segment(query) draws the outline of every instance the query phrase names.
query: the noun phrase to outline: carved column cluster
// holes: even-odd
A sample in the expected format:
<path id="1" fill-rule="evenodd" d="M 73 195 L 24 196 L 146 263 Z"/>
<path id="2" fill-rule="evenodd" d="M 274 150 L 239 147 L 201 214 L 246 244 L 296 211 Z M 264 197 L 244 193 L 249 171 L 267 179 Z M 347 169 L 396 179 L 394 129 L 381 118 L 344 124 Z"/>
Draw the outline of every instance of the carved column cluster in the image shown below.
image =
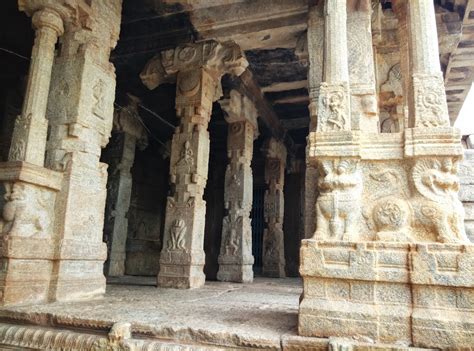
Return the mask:
<path id="1" fill-rule="evenodd" d="M 373 66 L 370 39 L 365 29 L 369 28 L 367 12 L 368 1 L 326 1 L 324 82 L 332 78 L 332 66 L 345 64 L 331 56 L 344 51 L 338 47 L 348 36 L 350 78 L 351 82 L 350 101 L 344 98 L 344 89 L 328 91 L 329 83 L 321 83 L 317 116 L 317 129 L 309 134 L 308 163 L 318 169 L 317 181 L 319 194 L 316 204 L 316 230 L 313 238 L 302 241 L 300 272 L 305 283 L 299 313 L 299 335 L 316 337 L 353 337 L 368 338 L 379 343 L 408 344 L 418 347 L 464 348 L 472 344 L 472 332 L 467 323 L 474 313 L 474 304 L 469 299 L 474 288 L 471 265 L 474 260 L 474 249 L 465 233 L 463 222 L 464 211 L 458 198 L 459 182 L 457 170 L 463 152 L 459 132 L 450 126 L 445 92 L 440 68 L 435 9 L 432 0 L 409 1 L 401 0 L 392 1 L 400 24 L 401 75 L 406 81 L 403 85 L 403 99 L 399 93 L 394 103 L 398 105 L 402 99 L 408 108 L 399 133 L 375 133 L 372 117 L 363 109 L 365 98 L 372 105 L 372 71 Z M 350 32 L 346 34 L 344 25 L 334 26 L 334 14 L 344 15 L 346 2 Z M 359 88 L 367 84 L 367 94 Z M 355 22 L 365 30 L 357 29 Z M 335 37 L 341 39 L 334 45 Z"/>
<path id="2" fill-rule="evenodd" d="M 77 10 L 76 3 L 71 2 L 69 7 L 65 7 L 61 1 L 53 3 L 44 1 L 24 0 L 19 2 L 20 10 L 31 16 L 35 35 L 35 41 L 32 51 L 29 75 L 21 114 L 16 118 L 8 160 L 0 165 L 0 178 L 5 188 L 4 202 L 0 219 L 2 270 L 0 277 L 0 301 L 1 305 L 47 301 L 50 295 L 50 282 L 52 278 L 56 228 L 54 218 L 54 206 L 58 193 L 61 188 L 62 174 L 44 167 L 48 122 L 46 118 L 47 103 L 56 44 L 59 36 L 63 35 L 65 25 L 75 21 L 73 14 Z"/>
<path id="3" fill-rule="evenodd" d="M 135 96 L 128 94 L 129 102 L 127 106 L 115 112 L 113 127 L 113 136 L 111 142 L 108 148 L 110 152 L 109 175 L 107 186 L 107 201 L 104 233 L 107 239 L 108 247 L 108 262 L 106 266 L 106 274 L 110 276 L 121 276 L 125 274 L 126 245 L 128 230 L 128 214 L 132 192 L 132 178 L 131 169 L 134 163 L 136 146 L 142 150 L 148 145 L 148 137 L 141 121 L 138 111 L 138 107 L 139 99 Z"/>
<path id="4" fill-rule="evenodd" d="M 4 265 L 2 300 L 4 304 L 40 301 L 91 298 L 105 292 L 105 279 L 102 272 L 107 250 L 102 241 L 102 233 L 106 193 L 105 186 L 107 177 L 106 166 L 99 162 L 102 147 L 107 144 L 112 126 L 115 79 L 114 68 L 108 61 L 110 52 L 118 39 L 121 11 L 121 1 L 65 1 L 21 0 L 18 7 L 33 18 L 36 35 L 27 90 L 22 113 L 17 119 L 8 162 L 1 165 L 0 178 L 5 184 L 7 191 L 2 216 L 2 254 Z M 60 35 L 61 50 L 55 54 L 55 45 Z"/>
<path id="5" fill-rule="evenodd" d="M 266 224 L 263 237 L 263 264 L 262 271 L 263 275 L 271 277 L 285 277 L 285 261 L 284 238 L 283 226 L 284 212 L 284 195 L 283 191 L 284 187 L 285 171 L 287 153 L 285 145 L 281 142 L 271 138 L 266 141 L 263 150 L 265 157 L 265 181 L 268 187 L 264 199 L 264 216 Z"/>
<path id="6" fill-rule="evenodd" d="M 221 95 L 220 79 L 225 72 L 240 76 L 248 64 L 238 46 L 233 43 L 220 43 L 213 41 L 207 41 L 196 44 L 188 44 L 163 52 L 148 63 L 141 75 L 143 83 L 151 89 L 159 85 L 166 79 L 176 78 L 176 113 L 181 122 L 173 137 L 170 161 L 170 178 L 172 185 L 172 195 L 168 197 L 164 230 L 163 247 L 160 258 L 160 270 L 158 276 L 158 285 L 163 287 L 186 288 L 195 288 L 204 285 L 205 279 L 203 268 L 206 259 L 203 250 L 206 206 L 203 195 L 207 180 L 210 142 L 207 129 L 212 110 L 212 105 Z"/>
<path id="7" fill-rule="evenodd" d="M 67 27 L 64 35 L 61 39 L 61 49 L 55 59 L 48 105 L 48 115 L 50 122 L 50 133 L 47 146 L 46 165 L 50 168 L 63 173 L 63 180 L 55 208 L 56 227 L 58 244 L 55 251 L 54 276 L 51 295 L 55 300 L 65 300 L 91 297 L 105 293 L 105 278 L 103 272 L 103 265 L 106 258 L 107 249 L 102 240 L 106 197 L 107 165 L 100 162 L 101 150 L 107 145 L 112 129 L 115 93 L 115 68 L 109 61 L 110 52 L 116 45 L 119 35 L 121 12 L 121 1 L 107 0 L 105 1 L 93 1 L 86 7 L 78 11 L 78 23 Z M 86 12 L 88 18 L 81 14 L 81 10 Z"/>
<path id="8" fill-rule="evenodd" d="M 253 281 L 253 277 L 252 234 L 250 219 L 253 195 L 253 178 L 251 166 L 254 140 L 258 135 L 257 112 L 251 100 L 232 89 L 229 99 L 220 101 L 221 106 L 227 115 L 226 119 L 228 125 L 227 149 L 229 161 L 226 171 L 224 200 L 227 213 L 223 220 L 223 225 L 220 254 L 218 259 L 219 265 L 219 270 L 217 274 L 217 279 L 222 281 L 243 282 L 248 283 Z"/>

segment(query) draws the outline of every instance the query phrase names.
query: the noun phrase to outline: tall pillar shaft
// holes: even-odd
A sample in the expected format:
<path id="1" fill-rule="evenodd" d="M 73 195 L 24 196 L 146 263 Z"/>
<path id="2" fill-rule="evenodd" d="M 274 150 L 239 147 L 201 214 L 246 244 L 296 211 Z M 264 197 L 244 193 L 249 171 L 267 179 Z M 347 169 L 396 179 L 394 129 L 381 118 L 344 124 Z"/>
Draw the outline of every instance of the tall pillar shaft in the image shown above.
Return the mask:
<path id="1" fill-rule="evenodd" d="M 204 285 L 205 279 L 203 269 L 205 258 L 203 247 L 204 237 L 206 205 L 203 195 L 207 180 L 210 141 L 207 129 L 210 117 L 216 85 L 221 84 L 204 69 L 198 69 L 191 71 L 178 73 L 176 112 L 180 119 L 180 125 L 173 136 L 170 161 L 170 177 L 174 195 L 168 198 L 165 222 L 165 232 L 163 240 L 163 248 L 160 259 L 160 269 L 158 277 L 158 284 L 165 287 L 192 288 Z M 189 82 L 196 84 L 197 90 L 196 95 L 189 91 L 187 86 Z M 196 100 L 189 98 L 198 95 Z"/>
<path id="2" fill-rule="evenodd" d="M 372 9 L 370 0 L 363 0 L 349 2 L 348 11 L 348 29 L 347 33 L 348 37 L 348 46 L 350 54 L 348 58 L 350 77 L 351 103 L 351 116 L 353 121 L 353 129 L 357 129 L 366 132 L 378 133 L 379 127 L 378 108 L 376 94 L 376 86 L 372 37 Z"/>
<path id="3" fill-rule="evenodd" d="M 325 20 L 324 57 L 323 82 L 320 89 L 318 108 L 318 116 L 317 131 L 324 132 L 331 131 L 350 130 L 354 127 L 351 119 L 349 85 L 349 70 L 347 44 L 347 7 L 346 0 L 326 0 L 325 5 L 324 16 Z"/>
<path id="4" fill-rule="evenodd" d="M 55 49 L 55 45 L 59 36 L 63 34 L 63 21 L 56 11 L 47 8 L 34 12 L 32 20 L 35 31 L 35 39 L 32 51 L 28 81 L 21 115 L 16 119 L 9 156 L 9 161 L 24 161 L 42 167 L 44 163 L 48 123 L 45 115 L 46 111 Z"/>
<path id="5" fill-rule="evenodd" d="M 263 237 L 263 264 L 262 271 L 263 275 L 271 277 L 286 277 L 285 268 L 284 239 L 283 227 L 284 211 L 284 180 L 286 161 L 286 149 L 284 145 L 272 138 L 267 141 L 264 149 L 266 158 L 265 163 L 265 180 L 268 186 L 264 199 L 264 214 L 266 225 Z"/>
<path id="6" fill-rule="evenodd" d="M 205 255 L 203 250 L 206 206 L 203 195 L 207 180 L 210 142 L 207 128 L 211 115 L 213 102 L 221 96 L 220 79 L 225 72 L 240 75 L 248 64 L 237 45 L 228 43 L 222 44 L 213 41 L 209 41 L 196 44 L 188 44 L 161 53 L 161 61 L 153 60 L 147 65 L 141 79 L 150 89 L 161 82 L 149 81 L 148 69 L 157 63 L 169 76 L 176 76 L 176 113 L 181 122 L 173 137 L 170 161 L 170 180 L 172 184 L 172 195 L 168 197 L 164 229 L 163 246 L 160 258 L 160 268 L 158 276 L 158 285 L 163 287 L 184 288 L 196 288 L 204 285 L 205 277 L 203 270 Z"/>
<path id="7" fill-rule="evenodd" d="M 106 197 L 107 165 L 100 162 L 101 151 L 107 144 L 112 130 L 115 93 L 115 70 L 109 59 L 110 52 L 118 40 L 121 14 L 121 0 L 92 1 L 90 11 L 92 18 L 89 29 L 69 25 L 61 42 L 61 51 L 55 60 L 48 110 L 51 129 L 47 147 L 46 166 L 64 173 L 61 191 L 56 203 L 56 232 L 58 244 L 55 254 L 57 258 L 54 265 L 54 278 L 51 285 L 51 299 L 56 300 L 87 299 L 105 293 L 105 278 L 103 272 L 103 265 L 108 251 L 103 240 L 103 229 Z"/>
<path id="8" fill-rule="evenodd" d="M 325 4 L 325 47 L 324 58 L 325 62 L 324 69 L 324 81 L 328 83 L 334 83 L 349 82 L 348 54 L 347 43 L 347 0 L 327 0 Z"/>
<path id="9" fill-rule="evenodd" d="M 251 164 L 253 153 L 253 142 L 256 136 L 258 126 L 256 119 L 257 115 L 254 107 L 250 100 L 232 89 L 230 99 L 222 102 L 221 106 L 227 114 L 228 129 L 227 148 L 229 163 L 226 170 L 224 200 L 227 213 L 223 220 L 223 227 L 217 279 L 222 281 L 245 282 L 253 282 L 253 272 L 252 267 L 254 260 L 252 253 L 252 233 L 250 219 L 253 195 L 253 178 Z"/>
<path id="10" fill-rule="evenodd" d="M 449 127 L 450 124 L 443 78 L 440 65 L 437 30 L 434 6 L 432 1 L 425 0 L 421 1 L 406 1 L 406 7 L 408 26 L 409 52 L 411 87 L 409 102 L 410 119 L 407 127 Z"/>
<path id="11" fill-rule="evenodd" d="M 125 274 L 126 245 L 128 233 L 128 213 L 131 199 L 133 178 L 132 178 L 131 169 L 134 163 L 136 146 L 143 150 L 148 145 L 148 138 L 145 131 L 142 126 L 138 112 L 138 107 L 139 99 L 129 94 L 129 105 L 116 112 L 114 118 L 114 128 L 115 134 L 113 138 L 114 145 L 110 145 L 110 152 L 109 175 L 107 186 L 107 197 L 106 216 L 104 229 L 104 233 L 107 238 L 108 246 L 108 262 L 106 266 L 106 274 L 109 276 L 121 276 Z"/>

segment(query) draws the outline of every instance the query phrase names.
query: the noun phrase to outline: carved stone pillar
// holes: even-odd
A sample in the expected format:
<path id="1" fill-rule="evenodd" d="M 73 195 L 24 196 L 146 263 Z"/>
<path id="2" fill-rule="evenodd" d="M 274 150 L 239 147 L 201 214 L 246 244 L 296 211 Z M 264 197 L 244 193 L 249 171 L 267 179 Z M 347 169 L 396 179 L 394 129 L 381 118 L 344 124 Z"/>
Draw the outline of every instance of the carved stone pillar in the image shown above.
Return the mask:
<path id="1" fill-rule="evenodd" d="M 217 276 L 217 280 L 247 283 L 252 282 L 253 278 L 252 233 L 250 219 L 253 195 L 253 178 L 251 164 L 253 153 L 253 142 L 258 133 L 257 112 L 249 98 L 243 96 L 233 89 L 230 93 L 230 99 L 221 101 L 221 106 L 227 115 L 226 119 L 229 124 L 228 128 L 227 147 L 229 162 L 226 171 L 224 200 L 227 213 L 223 220 L 223 227 L 220 254 L 218 259 L 219 269 Z"/>
<path id="2" fill-rule="evenodd" d="M 160 258 L 160 270 L 158 276 L 158 285 L 163 287 L 184 288 L 194 288 L 201 287 L 205 281 L 203 270 L 205 259 L 203 250 L 206 206 L 203 196 L 208 174 L 209 147 L 210 143 L 207 129 L 212 110 L 212 105 L 221 95 L 220 77 L 227 72 L 236 75 L 242 74 L 248 64 L 238 46 L 230 42 L 222 44 L 214 41 L 207 41 L 196 44 L 188 44 L 163 52 L 148 63 L 141 75 L 143 83 L 151 89 L 159 85 L 163 80 L 176 76 L 176 110 L 180 123 L 173 136 L 170 161 L 170 178 L 172 185 L 172 195 L 168 197 L 163 240 L 163 247 Z"/>
<path id="3" fill-rule="evenodd" d="M 309 9 L 307 40 L 307 48 L 309 61 L 308 78 L 310 121 L 309 133 L 315 132 L 317 128 L 318 118 L 318 109 L 320 89 L 323 77 L 324 43 L 324 27 L 325 23 L 324 16 L 324 2 L 320 1 L 317 6 L 311 6 Z M 304 201 L 304 237 L 309 238 L 313 236 L 315 231 L 316 225 L 315 204 L 318 192 L 317 187 L 317 167 L 309 162 L 309 154 L 310 144 L 308 136 L 306 152 L 305 192 Z"/>
<path id="4" fill-rule="evenodd" d="M 459 132 L 449 126 L 446 99 L 440 73 L 433 2 L 429 0 L 412 1 L 392 0 L 401 27 L 399 31 L 402 35 L 406 24 L 409 47 L 401 46 L 407 55 L 402 54 L 401 77 L 408 77 L 404 92 L 408 106 L 407 121 L 400 133 L 372 133 L 365 128 L 357 129 L 357 114 L 352 113 L 352 130 L 328 129 L 310 133 L 309 148 L 309 162 L 317 165 L 319 170 L 318 187 L 320 194 L 316 203 L 317 225 L 315 236 L 302 242 L 300 270 L 305 283 L 299 313 L 299 335 L 319 337 L 367 338 L 375 342 L 412 345 L 418 347 L 466 348 L 472 344 L 472 319 L 474 305 L 470 299 L 474 286 L 471 267 L 474 260 L 474 248 L 466 236 L 463 225 L 464 210 L 458 198 L 459 182 L 457 171 L 462 152 Z M 318 121 L 331 118 L 335 111 L 345 111 L 335 103 L 331 108 L 319 111 Z"/>
<path id="5" fill-rule="evenodd" d="M 92 1 L 90 7 L 85 8 L 89 16 L 89 21 L 80 16 L 77 23 L 67 26 L 61 42 L 61 49 L 55 60 L 48 109 L 48 115 L 50 122 L 50 135 L 47 146 L 47 166 L 63 173 L 63 180 L 54 211 L 56 215 L 56 239 L 58 243 L 55 253 L 54 278 L 51 284 L 51 299 L 56 300 L 83 299 L 101 295 L 105 292 L 105 278 L 103 274 L 103 265 L 106 258 L 107 249 L 102 240 L 106 195 L 107 165 L 100 162 L 101 150 L 107 145 L 112 128 L 115 92 L 115 74 L 113 65 L 109 61 L 110 52 L 118 40 L 121 15 L 121 1 L 113 0 Z"/>
<path id="6" fill-rule="evenodd" d="M 31 56 L 29 76 L 21 115 L 16 119 L 9 156 L 9 161 L 22 161 L 40 166 L 44 165 L 46 138 L 48 123 L 45 116 L 53 62 L 55 47 L 58 38 L 63 32 L 63 22 L 59 14 L 55 11 L 47 7 L 34 12 L 32 19 L 33 26 L 35 30 L 35 40 Z"/>
<path id="7" fill-rule="evenodd" d="M 106 217 L 104 229 L 104 233 L 108 238 L 108 260 L 106 268 L 106 272 L 108 276 L 121 276 L 125 274 L 126 245 L 128 230 L 128 214 L 132 191 L 132 180 L 131 169 L 134 163 L 136 146 L 143 150 L 148 145 L 148 138 L 146 132 L 143 127 L 138 111 L 138 107 L 139 99 L 129 94 L 129 105 L 120 110 L 116 111 L 114 118 L 114 134 L 113 139 L 114 143 L 111 147 L 113 155 L 110 155 L 112 159 L 109 165 L 109 177 L 107 185 L 107 196 Z"/>
<path id="8" fill-rule="evenodd" d="M 21 114 L 16 119 L 7 163 L 0 163 L 0 178 L 5 188 L 4 201 L 0 220 L 2 270 L 0 274 L 0 303 L 4 305 L 47 301 L 54 257 L 54 205 L 61 181 L 61 174 L 44 168 L 45 148 L 48 125 L 45 115 L 55 47 L 58 38 L 63 32 L 63 17 L 67 17 L 67 11 L 58 4 L 19 1 L 20 9 L 31 16 L 36 35 L 32 53 L 27 86 Z"/>
<path id="9" fill-rule="evenodd" d="M 348 29 L 349 69 L 351 93 L 351 110 L 352 120 L 359 124 L 353 128 L 368 132 L 376 133 L 379 129 L 379 122 L 377 101 L 376 94 L 376 86 L 373 49 L 372 36 L 372 11 L 371 0 L 359 0 L 355 1 L 348 1 Z"/>
<path id="10" fill-rule="evenodd" d="M 283 143 L 272 138 L 266 141 L 263 150 L 265 154 L 265 180 L 268 186 L 264 199 L 264 216 L 266 224 L 263 237 L 263 262 L 262 272 L 265 276 L 282 278 L 286 276 L 285 269 L 284 236 L 283 230 L 284 208 L 284 179 L 287 153 L 286 148 Z"/>
<path id="11" fill-rule="evenodd" d="M 408 127 L 449 127 L 449 117 L 446 100 L 446 96 L 443 78 L 440 65 L 436 19 L 434 7 L 434 3 L 429 1 L 406 1 L 406 6 L 410 64 L 411 92 L 413 95 L 409 102 L 410 118 Z"/>

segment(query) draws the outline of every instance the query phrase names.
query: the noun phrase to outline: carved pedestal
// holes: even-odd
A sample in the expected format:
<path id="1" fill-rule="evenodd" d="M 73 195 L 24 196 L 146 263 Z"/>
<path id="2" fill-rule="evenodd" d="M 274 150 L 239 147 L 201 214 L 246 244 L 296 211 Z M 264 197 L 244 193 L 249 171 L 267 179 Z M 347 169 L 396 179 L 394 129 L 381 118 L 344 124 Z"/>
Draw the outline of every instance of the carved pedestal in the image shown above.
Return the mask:
<path id="1" fill-rule="evenodd" d="M 474 292 L 474 284 L 472 266 L 474 262 L 474 245 L 428 243 L 422 244 L 351 242 L 329 242 L 304 239 L 301 250 L 301 261 L 300 272 L 304 280 L 304 292 L 299 314 L 299 335 L 325 337 L 334 336 L 353 338 L 361 340 L 412 345 L 420 347 L 467 347 L 471 345 L 474 337 L 472 316 L 474 312 L 474 303 L 472 299 Z"/>
<path id="2" fill-rule="evenodd" d="M 0 164 L 0 180 L 5 186 L 4 204 L 0 219 L 0 231 L 1 235 L 0 250 L 2 261 L 2 270 L 0 274 L 0 303 L 3 305 L 44 302 L 48 300 L 50 283 L 53 275 L 53 264 L 55 257 L 54 216 L 53 211 L 57 192 L 59 191 L 62 177 L 60 173 L 24 162 L 10 162 Z"/>

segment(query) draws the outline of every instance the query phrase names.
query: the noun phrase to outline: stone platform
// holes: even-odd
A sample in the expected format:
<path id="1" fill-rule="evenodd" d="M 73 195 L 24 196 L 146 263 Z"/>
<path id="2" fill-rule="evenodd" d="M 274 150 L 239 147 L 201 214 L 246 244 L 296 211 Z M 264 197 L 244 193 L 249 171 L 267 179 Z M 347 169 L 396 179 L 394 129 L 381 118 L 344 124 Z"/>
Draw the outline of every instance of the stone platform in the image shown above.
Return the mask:
<path id="1" fill-rule="evenodd" d="M 84 302 L 59 302 L 47 304 L 4 308 L 0 310 L 0 350 L 20 349 L 39 350 L 249 350 L 327 350 L 331 347 L 349 345 L 351 350 L 406 350 L 410 348 L 357 343 L 339 339 L 297 337 L 298 302 L 302 289 L 302 280 L 294 278 L 278 279 L 258 278 L 251 284 L 208 282 L 202 289 L 190 290 L 159 289 L 154 286 L 156 278 L 124 277 L 109 280 L 105 297 L 97 300 Z"/>

